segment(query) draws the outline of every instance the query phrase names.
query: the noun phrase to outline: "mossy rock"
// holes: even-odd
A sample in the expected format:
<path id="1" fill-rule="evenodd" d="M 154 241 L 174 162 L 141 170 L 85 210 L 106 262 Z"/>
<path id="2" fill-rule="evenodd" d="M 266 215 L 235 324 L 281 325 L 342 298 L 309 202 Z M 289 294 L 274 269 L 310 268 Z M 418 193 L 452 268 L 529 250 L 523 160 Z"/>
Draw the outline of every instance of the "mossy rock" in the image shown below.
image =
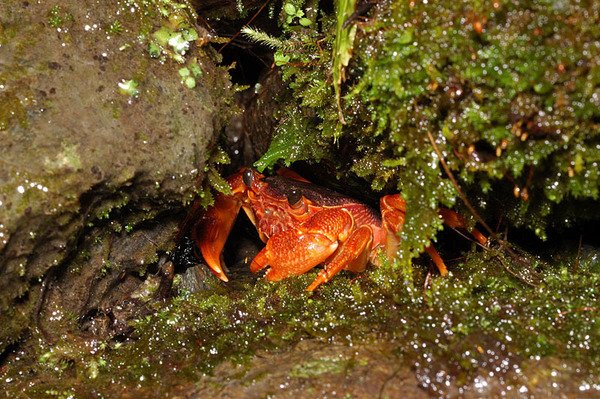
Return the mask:
<path id="1" fill-rule="evenodd" d="M 0 148 L 2 155 L 0 177 L 0 322 L 5 326 L 0 333 L 0 352 L 27 328 L 38 294 L 36 289 L 50 268 L 57 267 L 74 249 L 86 226 L 111 217 L 116 209 L 126 209 L 140 220 L 152 217 L 152 210 L 180 207 L 193 198 L 197 182 L 201 180 L 209 149 L 230 113 L 230 84 L 226 70 L 216 66 L 217 55 L 205 45 L 209 39 L 208 33 L 196 25 L 194 12 L 183 2 L 152 1 L 130 6 L 120 2 L 67 1 L 27 2 L 8 0 L 0 5 Z M 183 68 L 193 71 L 194 85 L 179 72 Z M 161 42 L 159 31 L 167 34 L 168 43 Z"/>

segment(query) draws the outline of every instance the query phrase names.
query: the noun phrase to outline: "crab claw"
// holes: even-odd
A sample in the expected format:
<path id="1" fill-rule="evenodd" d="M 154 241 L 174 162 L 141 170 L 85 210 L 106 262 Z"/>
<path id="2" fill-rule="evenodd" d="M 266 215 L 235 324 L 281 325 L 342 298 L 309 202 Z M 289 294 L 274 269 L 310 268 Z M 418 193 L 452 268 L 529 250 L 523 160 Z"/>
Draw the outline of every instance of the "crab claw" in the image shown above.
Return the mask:
<path id="1" fill-rule="evenodd" d="M 207 265 L 218 278 L 227 283 L 228 279 L 225 273 L 226 267 L 222 259 L 221 254 L 241 207 L 245 210 L 253 224 L 257 223 L 249 207 L 244 205 L 249 190 L 260 190 L 264 176 L 250 168 L 242 168 L 235 174 L 226 179 L 231 189 L 230 194 L 220 194 L 216 197 L 214 205 L 204 212 L 192 229 L 192 238 L 197 244 Z"/>
<path id="2" fill-rule="evenodd" d="M 194 227 L 192 233 L 192 237 L 199 247 L 205 261 L 213 273 L 220 279 L 227 283 L 228 279 L 224 271 L 226 269 L 221 256 L 222 251 L 236 218 L 242 204 L 241 200 L 234 196 L 218 195 L 216 199 L 213 207 L 209 208 L 198 223 Z"/>
<path id="3" fill-rule="evenodd" d="M 361 253 L 353 254 L 346 249 L 352 247 L 343 243 L 350 237 L 354 236 L 353 230 L 354 220 L 348 211 L 340 209 L 327 209 L 318 212 L 311 218 L 296 229 L 284 231 L 276 234 L 270 238 L 265 247 L 253 260 L 250 266 L 251 272 L 256 272 L 270 265 L 270 268 L 264 276 L 268 281 L 278 281 L 288 277 L 303 274 L 319 264 L 323 263 L 333 256 L 332 261 L 333 266 L 326 266 L 328 274 L 325 279 L 321 276 L 307 289 L 312 290 L 319 285 L 327 281 L 335 274 L 344 268 L 355 270 L 363 269 L 366 262 L 366 257 L 359 258 Z M 343 248 L 342 254 L 339 253 L 339 247 Z M 365 227 L 369 232 L 371 228 Z"/>
<path id="4" fill-rule="evenodd" d="M 325 261 L 338 247 L 338 243 L 321 234 L 314 234 L 298 232 L 293 230 L 287 230 L 273 236 L 267 243 L 265 247 L 253 260 L 250 266 L 251 272 L 256 272 L 268 266 L 271 266 L 265 276 L 268 281 L 278 281 L 291 276 L 300 275 L 308 271 L 317 265 Z"/>

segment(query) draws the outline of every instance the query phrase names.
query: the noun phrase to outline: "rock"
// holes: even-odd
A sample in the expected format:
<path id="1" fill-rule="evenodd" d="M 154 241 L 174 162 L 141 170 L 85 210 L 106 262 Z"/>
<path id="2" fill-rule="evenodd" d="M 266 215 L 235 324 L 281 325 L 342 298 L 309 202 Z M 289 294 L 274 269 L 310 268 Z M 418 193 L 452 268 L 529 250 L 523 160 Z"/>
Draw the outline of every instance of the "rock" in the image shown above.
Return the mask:
<path id="1" fill-rule="evenodd" d="M 193 392 L 187 393 L 187 397 L 199 398 L 206 397 L 233 398 L 262 398 L 266 397 L 281 398 L 353 397 L 360 398 L 402 398 L 413 399 L 430 397 L 427 393 L 420 389 L 414 374 L 408 366 L 399 362 L 397 358 L 384 343 L 376 343 L 371 346 L 362 345 L 350 346 L 307 340 L 287 350 L 280 352 L 266 352 L 255 355 L 247 364 L 237 364 L 225 363 L 217 367 L 213 375 L 204 377 Z"/>
<path id="2" fill-rule="evenodd" d="M 39 286 L 51 268 L 60 268 L 87 233 L 87 227 L 106 218 L 125 229 L 134 229 L 137 222 L 152 218 L 157 212 L 176 209 L 192 198 L 195 186 L 202 178 L 208 150 L 224 121 L 230 118 L 230 83 L 226 71 L 216 66 L 216 55 L 203 45 L 210 39 L 207 32 L 194 25 L 195 14 L 171 1 L 160 9 L 155 3 L 96 2 L 91 0 L 34 2 L 7 0 L 0 4 L 0 201 L 0 324 L 0 353 L 27 328 L 39 296 Z"/>
<path id="3" fill-rule="evenodd" d="M 157 263 L 157 253 L 163 253 L 172 248 L 173 237 L 177 230 L 177 218 L 161 217 L 154 220 L 151 225 L 141 226 L 132 233 L 119 233 L 108 231 L 101 227 L 89 229 L 84 240 L 78 247 L 78 251 L 65 262 L 59 273 L 50 274 L 51 279 L 47 279 L 48 291 L 40 300 L 35 319 L 37 326 L 48 343 L 54 343 L 65 331 L 87 338 L 109 339 L 119 336 L 127 336 L 132 333 L 131 320 L 142 317 L 153 312 L 153 303 L 169 298 L 173 276 L 173 264 L 163 255 Z"/>

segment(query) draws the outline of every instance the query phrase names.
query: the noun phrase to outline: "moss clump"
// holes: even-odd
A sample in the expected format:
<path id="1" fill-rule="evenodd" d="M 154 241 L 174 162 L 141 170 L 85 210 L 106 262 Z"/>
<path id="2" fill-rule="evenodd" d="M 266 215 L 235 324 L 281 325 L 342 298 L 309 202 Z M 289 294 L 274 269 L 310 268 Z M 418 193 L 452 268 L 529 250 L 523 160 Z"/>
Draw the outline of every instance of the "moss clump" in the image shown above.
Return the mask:
<path id="1" fill-rule="evenodd" d="M 73 22 L 74 19 L 72 14 L 71 14 L 66 10 L 62 7 L 58 5 L 54 5 L 47 13 L 48 20 L 48 24 L 53 28 L 62 28 L 65 24 Z"/>
<path id="2" fill-rule="evenodd" d="M 280 160 L 288 163 L 298 160 L 318 161 L 324 159 L 341 171 L 349 170 L 371 182 L 373 190 L 401 191 L 408 201 L 406 225 L 401 238 L 405 258 L 419 253 L 441 226 L 435 208 L 454 205 L 458 192 L 442 170 L 436 147 L 459 181 L 484 208 L 504 213 L 509 225 L 529 227 L 543 238 L 548 224 L 561 225 L 589 215 L 588 211 L 570 213 L 569 217 L 557 217 L 555 211 L 574 201 L 597 200 L 599 195 L 600 129 L 600 52 L 595 44 L 600 34 L 600 7 L 593 2 L 566 1 L 555 7 L 544 1 L 526 0 L 490 4 L 467 2 L 415 2 L 387 1 L 377 5 L 364 20 L 345 20 L 342 26 L 326 13 L 308 28 L 285 29 L 279 52 L 289 59 L 280 66 L 295 99 L 282 112 L 271 149 L 256 165 L 262 169 Z M 353 55 L 345 69 L 333 56 L 341 50 Z M 334 40 L 334 32 L 347 38 L 343 45 Z M 338 2 L 337 14 L 343 13 L 342 7 L 353 2 Z M 357 27 L 355 41 L 350 40 L 352 26 Z M 339 83 L 339 107 L 334 96 Z M 496 209 L 499 197 L 503 208 Z"/>

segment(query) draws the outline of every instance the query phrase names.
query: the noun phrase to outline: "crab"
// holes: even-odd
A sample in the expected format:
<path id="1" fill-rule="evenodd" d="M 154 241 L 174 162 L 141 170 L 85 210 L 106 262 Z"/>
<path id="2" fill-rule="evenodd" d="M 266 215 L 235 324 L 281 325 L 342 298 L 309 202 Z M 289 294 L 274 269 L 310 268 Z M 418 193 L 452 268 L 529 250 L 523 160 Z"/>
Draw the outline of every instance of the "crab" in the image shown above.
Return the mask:
<path id="1" fill-rule="evenodd" d="M 268 267 L 264 277 L 271 282 L 303 274 L 322 263 L 324 267 L 306 290 L 311 291 L 330 280 L 343 269 L 358 273 L 364 271 L 369 263 L 377 265 L 381 250 L 391 257 L 396 254 L 399 242 L 399 234 L 405 221 L 406 203 L 400 194 L 385 195 L 380 200 L 380 212 L 365 204 L 329 189 L 315 185 L 288 169 L 282 169 L 278 175 L 266 177 L 252 168 L 243 168 L 226 180 L 231 187 L 231 195 L 220 194 L 216 197 L 214 205 L 201 215 L 192 228 L 192 237 L 198 246 L 208 267 L 220 280 L 228 281 L 222 257 L 222 250 L 240 209 L 243 209 L 258 231 L 259 236 L 266 245 L 251 261 L 250 270 L 255 273 Z M 468 229 L 464 219 L 454 211 L 441 208 L 440 215 L 446 224 L 454 228 Z M 448 273 L 445 263 L 432 245 L 425 249 L 443 276 Z M 486 237 L 474 228 L 470 233 L 484 246 L 487 241 Z"/>

